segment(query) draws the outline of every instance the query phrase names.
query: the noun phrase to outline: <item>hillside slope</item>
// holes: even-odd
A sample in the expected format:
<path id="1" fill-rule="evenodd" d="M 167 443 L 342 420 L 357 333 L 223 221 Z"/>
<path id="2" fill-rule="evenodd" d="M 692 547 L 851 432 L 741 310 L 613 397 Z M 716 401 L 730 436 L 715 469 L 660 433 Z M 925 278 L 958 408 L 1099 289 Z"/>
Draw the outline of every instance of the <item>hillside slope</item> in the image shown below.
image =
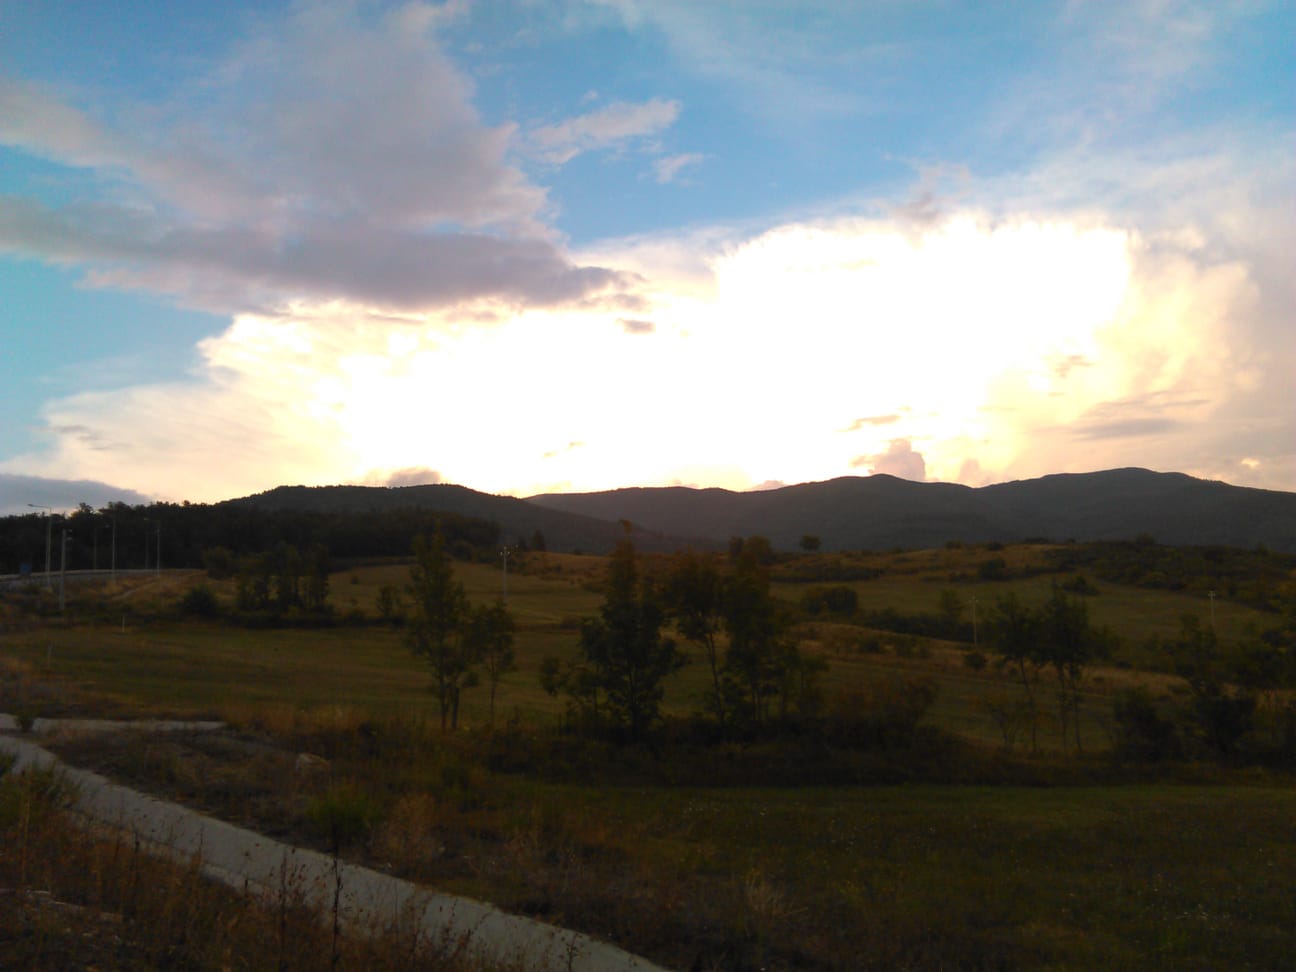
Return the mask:
<path id="1" fill-rule="evenodd" d="M 264 510 L 290 510 L 325 513 L 359 513 L 411 509 L 432 510 L 489 520 L 500 524 L 502 541 L 512 543 L 522 540 L 529 543 L 538 529 L 544 536 L 548 549 L 566 551 L 581 550 L 592 553 L 608 553 L 625 533 L 616 520 L 606 521 L 578 513 L 547 508 L 512 497 L 481 493 L 460 485 L 438 484 L 401 487 L 333 486 L 318 487 L 283 486 L 258 494 L 225 502 L 230 505 L 251 507 Z M 670 551 L 687 544 L 689 540 L 664 536 L 638 523 L 634 541 L 644 551 Z M 709 545 L 706 539 L 694 539 L 695 545 Z"/>
<path id="2" fill-rule="evenodd" d="M 916 483 L 885 475 L 850 477 L 750 493 L 680 487 L 623 489 L 598 493 L 538 495 L 526 501 L 541 507 L 607 520 L 628 519 L 638 526 L 669 535 L 706 537 L 718 543 L 732 536 L 763 534 L 778 548 L 793 549 L 805 533 L 820 536 L 824 549 L 877 549 L 937 546 L 951 540 L 970 542 L 1011 541 L 1034 536 L 1085 541 L 1130 538 L 1147 533 L 1164 544 L 1259 546 L 1296 553 L 1296 494 L 1232 486 L 1177 474 L 1130 468 L 1083 474 L 1063 474 L 978 488 L 939 483 Z"/>

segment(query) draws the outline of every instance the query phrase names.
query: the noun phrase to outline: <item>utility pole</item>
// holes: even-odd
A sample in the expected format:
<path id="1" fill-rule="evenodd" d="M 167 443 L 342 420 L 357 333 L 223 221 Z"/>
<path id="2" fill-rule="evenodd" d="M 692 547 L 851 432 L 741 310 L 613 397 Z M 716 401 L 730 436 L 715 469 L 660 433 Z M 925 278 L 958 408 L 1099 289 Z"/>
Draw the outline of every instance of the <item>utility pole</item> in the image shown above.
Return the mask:
<path id="1" fill-rule="evenodd" d="M 67 547 L 69 538 L 66 526 L 62 530 L 61 552 L 60 563 L 60 575 L 59 608 L 60 614 L 64 613 L 65 607 L 66 567 Z"/>
<path id="2" fill-rule="evenodd" d="M 161 569 L 162 537 L 161 531 L 162 525 L 159 518 L 157 525 L 157 554 L 155 564 L 155 573 L 160 575 Z"/>
<path id="3" fill-rule="evenodd" d="M 1217 592 L 1213 589 L 1208 592 L 1208 594 L 1210 605 L 1210 613 L 1211 629 L 1213 633 L 1215 630 L 1215 600 L 1217 596 Z"/>
<path id="4" fill-rule="evenodd" d="M 502 602 L 507 603 L 507 570 L 508 558 L 511 551 L 510 547 L 506 546 L 501 549 L 502 563 L 503 563 L 502 582 Z"/>
<path id="5" fill-rule="evenodd" d="M 116 519 L 114 510 L 112 517 L 112 543 L 111 566 L 111 579 L 115 582 L 116 576 Z"/>
<path id="6" fill-rule="evenodd" d="M 52 529 L 52 509 L 51 507 L 28 503 L 27 505 L 32 508 L 42 509 L 46 511 L 44 515 L 47 521 L 46 538 L 45 571 L 45 582 L 48 589 L 51 585 L 51 551 Z"/>

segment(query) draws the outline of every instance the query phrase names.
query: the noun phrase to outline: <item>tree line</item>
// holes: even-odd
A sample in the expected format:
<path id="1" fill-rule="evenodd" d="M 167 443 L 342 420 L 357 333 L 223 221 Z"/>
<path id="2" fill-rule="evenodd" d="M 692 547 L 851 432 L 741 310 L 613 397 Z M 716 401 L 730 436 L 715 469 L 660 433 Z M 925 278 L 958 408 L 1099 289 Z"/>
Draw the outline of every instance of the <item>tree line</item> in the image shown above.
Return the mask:
<path id="1" fill-rule="evenodd" d="M 333 560 L 409 556 L 410 537 L 439 531 L 450 549 L 462 559 L 493 555 L 501 540 L 498 523 L 464 515 L 415 508 L 364 512 L 310 512 L 262 509 L 242 504 L 156 504 L 132 506 L 114 502 L 97 510 L 85 504 L 65 516 L 56 514 L 49 523 L 41 512 L 0 518 L 0 573 L 18 573 L 24 566 L 37 574 L 45 569 L 47 529 L 51 537 L 51 570 L 60 570 L 60 545 L 65 528 L 68 534 L 66 561 L 68 569 L 132 570 L 158 568 L 197 568 L 205 566 L 204 555 L 218 548 L 237 558 L 265 554 L 284 544 L 303 551 L 322 546 Z"/>

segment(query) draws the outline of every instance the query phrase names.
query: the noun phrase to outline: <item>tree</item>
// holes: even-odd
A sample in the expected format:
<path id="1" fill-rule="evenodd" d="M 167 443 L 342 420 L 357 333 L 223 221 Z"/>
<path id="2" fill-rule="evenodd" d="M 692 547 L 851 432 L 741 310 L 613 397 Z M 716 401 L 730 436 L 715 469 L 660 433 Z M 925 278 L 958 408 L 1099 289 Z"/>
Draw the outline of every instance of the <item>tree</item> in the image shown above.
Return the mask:
<path id="1" fill-rule="evenodd" d="M 1193 726 L 1199 738 L 1219 756 L 1227 757 L 1235 753 L 1241 740 L 1253 727 L 1258 698 L 1252 691 L 1229 684 L 1229 675 L 1235 675 L 1223 653 L 1213 629 L 1202 626 L 1196 615 L 1185 615 L 1181 620 L 1180 637 L 1168 646 L 1175 672 L 1187 682 L 1192 695 L 1190 711 Z"/>
<path id="2" fill-rule="evenodd" d="M 1066 747 L 1068 726 L 1072 729 L 1077 752 L 1081 749 L 1080 721 L 1079 714 L 1081 688 L 1089 665 L 1109 652 L 1109 636 L 1090 625 L 1087 605 L 1081 597 L 1069 595 L 1055 584 L 1040 613 L 1041 650 L 1043 659 L 1053 667 L 1057 682 L 1064 751 Z"/>
<path id="3" fill-rule="evenodd" d="M 1013 592 L 999 598 L 989 613 L 987 625 L 989 643 L 1000 656 L 1002 664 L 1015 672 L 1026 696 L 1025 717 L 1030 725 L 1032 753 L 1038 751 L 1038 712 L 1035 690 L 1042 658 L 1039 645 L 1039 633 L 1040 623 L 1038 615 L 1021 602 Z"/>
<path id="4" fill-rule="evenodd" d="M 700 555 L 691 550 L 676 557 L 666 577 L 664 593 L 665 603 L 681 635 L 702 648 L 712 677 L 712 686 L 708 703 L 723 726 L 726 720 L 726 709 L 721 677 L 722 663 L 718 640 L 724 628 L 724 580 L 713 558 Z"/>
<path id="5" fill-rule="evenodd" d="M 412 652 L 426 660 L 431 668 L 440 709 L 441 729 L 457 728 L 460 694 L 472 670 L 472 659 L 465 645 L 463 627 L 468 608 L 464 588 L 454 577 L 451 559 L 445 551 L 443 537 L 437 533 L 430 542 L 425 536 L 417 537 L 414 544 L 415 563 L 410 570 L 410 582 L 407 588 L 411 601 L 412 615 L 407 628 L 407 640 Z"/>
<path id="6" fill-rule="evenodd" d="M 475 607 L 470 611 L 464 633 L 467 653 L 473 658 L 479 660 L 486 672 L 489 685 L 489 726 L 494 728 L 495 701 L 498 684 L 504 675 L 516 668 L 515 652 L 513 647 L 515 624 L 513 617 L 501 601 L 493 605 Z"/>
<path id="7" fill-rule="evenodd" d="M 685 660 L 671 640 L 662 636 L 665 613 L 658 593 L 650 582 L 640 578 L 633 543 L 628 539 L 619 542 L 612 556 L 604 601 L 598 617 L 584 619 L 580 638 L 580 657 L 587 667 L 595 691 L 604 693 L 609 717 L 617 727 L 626 731 L 632 739 L 642 739 L 659 716 L 663 679 L 683 665 Z"/>
<path id="8" fill-rule="evenodd" d="M 821 545 L 821 539 L 818 535 L 804 534 L 800 540 L 800 546 L 802 550 L 808 553 L 818 551 Z"/>
<path id="9" fill-rule="evenodd" d="M 780 717 L 786 716 L 793 707 L 810 703 L 815 697 L 814 678 L 822 666 L 809 663 L 788 633 L 791 619 L 788 610 L 771 595 L 768 570 L 764 567 L 770 551 L 762 537 L 748 538 L 733 561 L 731 571 L 725 579 L 723 594 L 723 614 L 728 643 L 722 674 L 725 698 L 731 714 L 741 715 L 755 725 L 768 721 L 776 701 Z"/>

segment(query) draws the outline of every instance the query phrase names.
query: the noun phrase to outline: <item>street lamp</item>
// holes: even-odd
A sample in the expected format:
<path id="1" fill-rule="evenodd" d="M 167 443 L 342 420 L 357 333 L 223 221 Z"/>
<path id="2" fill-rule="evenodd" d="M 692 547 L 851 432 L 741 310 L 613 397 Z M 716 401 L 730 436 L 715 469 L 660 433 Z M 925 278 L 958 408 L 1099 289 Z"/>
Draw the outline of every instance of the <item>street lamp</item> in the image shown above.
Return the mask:
<path id="1" fill-rule="evenodd" d="M 502 581 L 502 603 L 507 603 L 507 568 L 509 555 L 513 549 L 505 545 L 501 550 L 501 555 L 503 564 Z"/>
<path id="2" fill-rule="evenodd" d="M 47 588 L 51 586 L 51 572 L 50 568 L 51 560 L 52 530 L 52 509 L 51 507 L 28 503 L 28 507 L 46 510 L 45 516 L 47 521 L 45 567 L 45 579 Z"/>

